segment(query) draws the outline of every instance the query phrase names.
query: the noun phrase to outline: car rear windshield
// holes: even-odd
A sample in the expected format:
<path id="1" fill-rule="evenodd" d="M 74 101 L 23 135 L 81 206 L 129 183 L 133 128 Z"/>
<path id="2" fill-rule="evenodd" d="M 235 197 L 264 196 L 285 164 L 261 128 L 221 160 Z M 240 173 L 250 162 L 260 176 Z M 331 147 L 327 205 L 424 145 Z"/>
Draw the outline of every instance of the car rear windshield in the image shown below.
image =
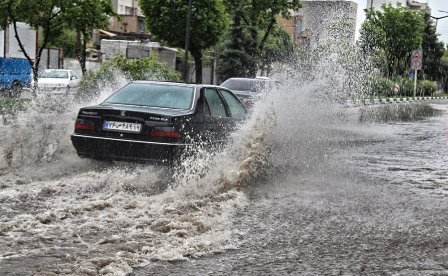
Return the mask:
<path id="1" fill-rule="evenodd" d="M 235 91 L 245 91 L 258 92 L 266 88 L 267 81 L 259 80 L 234 79 L 229 79 L 227 80 L 221 84 L 221 86 Z"/>
<path id="2" fill-rule="evenodd" d="M 183 109 L 187 110 L 191 108 L 194 93 L 194 89 L 192 87 L 188 87 L 176 85 L 155 84 L 149 83 L 130 83 L 108 98 L 104 103 L 115 104 L 141 105 L 146 106 L 166 108 L 177 109 Z"/>
<path id="3" fill-rule="evenodd" d="M 68 72 L 66 71 L 44 71 L 40 76 L 40 78 L 60 78 L 64 79 L 68 78 Z"/>

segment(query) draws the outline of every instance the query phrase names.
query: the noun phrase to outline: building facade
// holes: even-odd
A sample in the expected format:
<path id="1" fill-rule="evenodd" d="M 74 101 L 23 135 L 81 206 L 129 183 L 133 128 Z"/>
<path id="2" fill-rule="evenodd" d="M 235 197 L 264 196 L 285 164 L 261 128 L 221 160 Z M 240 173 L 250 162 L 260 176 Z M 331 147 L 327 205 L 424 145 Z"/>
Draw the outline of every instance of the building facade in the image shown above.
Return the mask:
<path id="1" fill-rule="evenodd" d="M 381 6 L 384 5 L 390 5 L 394 7 L 401 6 L 406 7 L 413 10 L 420 10 L 425 11 L 429 9 L 428 3 L 424 3 L 416 0 L 367 0 L 367 8 L 372 8 L 377 10 L 381 10 Z"/>
<path id="2" fill-rule="evenodd" d="M 138 0 L 112 0 L 116 13 L 121 17 L 121 21 L 116 18 L 111 18 L 108 30 L 109 31 L 120 33 L 131 33 L 142 34 L 146 32 L 144 17 L 140 9 L 138 4 Z"/>

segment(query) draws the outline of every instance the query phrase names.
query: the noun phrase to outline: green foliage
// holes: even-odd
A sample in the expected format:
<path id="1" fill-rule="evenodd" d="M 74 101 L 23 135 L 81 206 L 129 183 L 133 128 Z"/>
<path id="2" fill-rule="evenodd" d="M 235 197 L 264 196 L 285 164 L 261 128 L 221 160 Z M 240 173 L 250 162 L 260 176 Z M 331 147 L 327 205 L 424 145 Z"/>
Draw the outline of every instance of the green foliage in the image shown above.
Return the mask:
<path id="1" fill-rule="evenodd" d="M 114 8 L 111 0 L 73 0 L 72 5 L 67 8 L 65 21 L 68 27 L 73 30 L 78 31 L 86 35 L 90 35 L 93 29 L 106 27 L 109 23 L 109 18 L 116 15 L 114 11 Z"/>
<path id="2" fill-rule="evenodd" d="M 153 55 L 144 59 L 127 59 L 121 56 L 114 57 L 114 59 L 104 62 L 98 70 L 90 72 L 82 79 L 79 87 L 78 96 L 90 98 L 96 96 L 106 84 L 111 85 L 116 85 L 118 81 L 117 75 L 122 74 L 127 80 L 146 80 L 169 81 L 180 81 L 181 79 L 179 73 L 170 69 L 163 63 L 158 62 Z"/>
<path id="3" fill-rule="evenodd" d="M 276 17 L 280 15 L 288 19 L 291 17 L 291 10 L 298 10 L 301 6 L 299 0 L 281 0 L 277 1 L 261 0 L 231 0 L 226 2 L 229 11 L 232 17 L 232 23 L 228 37 L 220 54 L 220 60 L 218 71 L 222 79 L 226 79 L 230 77 L 255 77 L 257 71 L 259 67 L 269 70 L 270 64 L 276 61 L 283 60 L 286 51 L 290 51 L 291 39 L 285 36 L 283 32 L 278 25 Z"/>
<path id="4" fill-rule="evenodd" d="M 366 19 L 362 26 L 361 35 L 361 40 L 362 48 L 370 54 L 376 55 L 386 65 L 384 75 L 390 77 L 396 75 L 401 75 L 406 70 L 410 54 L 412 50 L 420 48 L 422 41 L 422 36 L 425 25 L 422 14 L 419 12 L 400 7 L 395 8 L 390 5 L 384 5 L 381 12 L 370 8 L 366 10 Z"/>
<path id="5" fill-rule="evenodd" d="M 371 76 L 366 84 L 369 92 L 366 96 L 375 97 L 393 97 L 397 96 L 412 97 L 414 96 L 414 82 L 413 78 L 403 77 L 393 79 L 389 79 L 382 77 L 375 76 Z M 416 96 L 430 96 L 434 94 L 437 90 L 437 86 L 436 82 L 425 80 L 421 80 L 417 82 Z M 397 84 L 399 87 L 399 92 L 395 92 L 394 88 Z"/>
<path id="6" fill-rule="evenodd" d="M 64 57 L 71 58 L 75 58 L 76 56 L 76 34 L 74 31 L 67 29 L 62 29 L 57 36 L 50 38 L 48 45 L 48 47 L 61 48 L 62 48 Z"/>
<path id="7" fill-rule="evenodd" d="M 204 0 L 198 1 L 192 0 L 192 7 L 190 33 L 190 51 L 194 58 L 196 65 L 196 81 L 201 83 L 202 73 L 202 51 L 213 46 L 217 43 L 228 27 L 229 19 L 222 0 Z M 163 0 L 139 0 L 140 6 L 146 18 L 147 25 L 150 31 L 157 39 L 166 41 L 170 46 L 182 48 L 185 46 L 187 14 L 188 12 L 188 1 L 182 0 L 173 0 L 169 1 Z"/>
<path id="8" fill-rule="evenodd" d="M 444 47 L 443 42 L 438 41 L 438 36 L 436 33 L 436 29 L 432 20 L 429 13 L 424 14 L 425 25 L 422 48 L 423 50 L 423 72 L 426 78 L 433 80 L 440 80 L 443 74 L 442 59 L 444 52 Z"/>
<path id="9" fill-rule="evenodd" d="M 3 115 L 12 115 L 17 113 L 17 112 L 25 110 L 30 100 L 28 99 L 16 99 L 6 98 L 4 99 L 0 99 L 0 114 Z"/>
<path id="10" fill-rule="evenodd" d="M 271 34 L 268 38 L 264 47 L 261 53 L 261 58 L 262 68 L 268 73 L 270 72 L 272 64 L 278 62 L 287 62 L 291 57 L 294 51 L 295 47 L 294 43 L 289 35 L 281 26 L 275 25 L 272 30 Z"/>
<path id="11" fill-rule="evenodd" d="M 30 64 L 33 69 L 35 85 L 37 85 L 37 72 L 42 50 L 51 41 L 55 42 L 63 32 L 62 28 L 68 28 L 82 33 L 85 41 L 93 28 L 98 28 L 107 25 L 109 16 L 114 14 L 111 0 L 0 0 L 0 26 L 4 28 L 8 25 L 21 21 L 26 23 L 36 30 L 42 30 L 43 35 L 41 41 L 40 50 L 37 55 L 35 61 L 33 62 L 34 57 L 29 53 L 22 49 Z"/>
<path id="12" fill-rule="evenodd" d="M 225 3 L 233 18 L 231 31 L 229 38 L 225 45 L 224 50 L 221 54 L 222 60 L 230 58 L 230 61 L 220 64 L 219 72 L 222 72 L 224 78 L 235 76 L 243 76 L 254 77 L 259 66 L 266 67 L 267 63 L 278 59 L 279 56 L 274 57 L 273 52 L 282 52 L 282 46 L 278 44 L 274 46 L 276 44 L 275 40 L 280 40 L 286 38 L 277 32 L 278 37 L 273 39 L 269 42 L 269 37 L 278 30 L 276 17 L 280 15 L 288 19 L 291 17 L 291 10 L 297 11 L 301 6 L 299 0 L 280 0 L 276 1 L 266 0 L 230 0 Z M 291 44 L 288 41 L 285 47 Z M 265 47 L 269 48 L 264 52 Z"/>
<path id="13" fill-rule="evenodd" d="M 226 41 L 222 46 L 223 49 L 220 49 L 219 61 L 218 65 L 217 72 L 223 80 L 233 77 L 252 77 L 252 68 L 256 68 L 257 64 L 257 58 L 250 54 L 249 49 L 247 48 L 251 40 L 248 34 L 241 25 L 241 21 L 243 20 L 241 10 L 234 10 L 232 13 L 232 23 L 230 28 L 230 32 Z"/>
<path id="14" fill-rule="evenodd" d="M 390 97 L 394 95 L 394 90 L 393 90 L 395 83 L 394 81 L 385 78 L 373 76 L 371 77 L 370 77 L 367 84 L 366 85 L 368 88 L 367 92 L 368 90 L 367 96 L 374 97 Z"/>
<path id="15" fill-rule="evenodd" d="M 445 48 L 443 57 L 441 59 L 441 82 L 443 86 L 445 92 L 448 92 L 448 49 L 446 49 Z"/>
<path id="16" fill-rule="evenodd" d="M 418 82 L 417 89 L 417 95 L 428 96 L 430 96 L 434 94 L 437 90 L 437 83 L 433 81 L 426 80 L 422 80 Z"/>

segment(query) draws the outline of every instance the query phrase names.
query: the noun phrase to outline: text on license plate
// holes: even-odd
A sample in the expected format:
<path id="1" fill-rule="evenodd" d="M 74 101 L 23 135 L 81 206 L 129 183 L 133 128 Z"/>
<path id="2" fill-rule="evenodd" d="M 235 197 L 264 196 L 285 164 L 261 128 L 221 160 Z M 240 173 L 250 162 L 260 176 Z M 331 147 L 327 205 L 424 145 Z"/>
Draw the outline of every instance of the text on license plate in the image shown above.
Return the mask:
<path id="1" fill-rule="evenodd" d="M 103 129 L 108 130 L 112 130 L 128 132 L 140 132 L 141 130 L 142 125 L 138 123 L 121 122 L 115 121 L 104 121 L 103 125 Z"/>

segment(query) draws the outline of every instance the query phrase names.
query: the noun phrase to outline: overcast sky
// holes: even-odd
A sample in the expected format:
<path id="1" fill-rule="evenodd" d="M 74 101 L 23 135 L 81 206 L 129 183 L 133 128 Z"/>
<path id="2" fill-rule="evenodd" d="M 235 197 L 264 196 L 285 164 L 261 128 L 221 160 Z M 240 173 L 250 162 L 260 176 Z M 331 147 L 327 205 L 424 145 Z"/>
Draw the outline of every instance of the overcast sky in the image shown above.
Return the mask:
<path id="1" fill-rule="evenodd" d="M 448 11 L 448 0 L 419 0 L 419 2 L 428 3 L 431 9 L 432 16 L 436 17 L 440 17 L 448 15 L 448 13 L 440 12 L 438 10 Z M 437 29 L 437 33 L 440 33 L 439 39 L 448 45 L 448 17 L 443 19 L 438 20 Z M 359 34 L 359 29 L 362 23 L 365 18 L 364 9 L 366 8 L 368 0 L 351 0 L 358 4 L 357 21 L 357 37 Z"/>

